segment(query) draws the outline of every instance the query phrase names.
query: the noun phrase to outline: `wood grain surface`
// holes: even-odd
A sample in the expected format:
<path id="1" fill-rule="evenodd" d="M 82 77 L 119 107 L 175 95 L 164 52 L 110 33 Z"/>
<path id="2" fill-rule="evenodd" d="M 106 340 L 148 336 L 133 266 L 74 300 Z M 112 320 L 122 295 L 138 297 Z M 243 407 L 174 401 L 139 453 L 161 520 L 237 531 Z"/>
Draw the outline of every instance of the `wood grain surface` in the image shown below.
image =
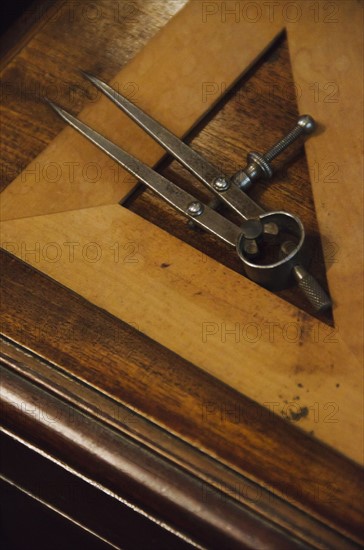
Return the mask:
<path id="1" fill-rule="evenodd" d="M 62 180 L 48 192 L 49 182 L 42 169 L 41 178 L 28 186 L 22 179 L 39 166 L 54 165 L 59 167 L 64 157 L 83 169 L 88 158 L 102 172 L 107 165 L 107 177 L 112 166 L 104 156 L 70 128 L 66 128 L 59 136 L 3 193 L 2 202 L 6 220 L 1 225 L 6 248 L 91 301 L 122 319 L 136 324 L 142 331 L 240 391 L 264 404 L 279 400 L 288 401 L 299 383 L 310 388 L 310 398 L 327 406 L 334 399 L 342 419 L 351 429 L 343 434 L 339 426 L 320 425 L 315 429 L 316 436 L 358 461 L 362 459 L 362 442 L 358 445 L 351 437 L 351 432 L 361 433 L 362 421 L 359 414 L 353 414 L 351 404 L 359 411 L 362 402 L 360 370 L 340 331 L 333 346 L 328 346 L 326 333 L 322 342 L 302 336 L 302 331 L 313 333 L 312 322 L 307 318 L 297 327 L 300 333 L 294 342 L 284 331 L 280 340 L 270 334 L 262 337 L 263 327 L 282 324 L 286 327 L 296 326 L 301 312 L 280 301 L 276 301 L 266 292 L 226 270 L 219 271 L 208 259 L 197 256 L 172 239 L 164 239 L 163 234 L 117 206 L 92 210 L 86 208 L 103 200 L 110 201 L 120 186 L 108 177 L 113 189 L 109 197 L 102 178 L 96 185 L 87 186 L 79 173 L 75 173 L 75 181 L 66 183 Z M 248 47 L 243 58 L 236 55 L 240 27 L 224 27 L 219 19 L 201 23 L 201 3 L 191 3 L 119 74 L 117 83 L 134 78 L 136 83 L 142 83 L 141 104 L 179 134 L 216 101 L 216 90 L 204 103 L 197 93 L 212 74 L 205 65 L 214 52 L 214 69 L 217 79 L 223 79 L 228 88 L 245 68 L 251 64 L 280 27 L 259 21 L 260 36 L 252 48 L 249 38 L 252 28 L 244 23 Z M 66 254 L 58 255 L 60 243 L 69 243 L 77 235 L 83 247 L 88 237 L 102 250 L 96 266 L 82 258 L 70 261 Z M 84 115 L 87 120 L 104 127 L 111 126 L 108 134 L 112 138 L 123 124 L 107 110 L 115 108 L 102 97 L 95 105 L 89 104 Z M 139 137 L 139 131 L 129 120 L 129 126 L 119 136 L 141 149 L 150 163 L 156 151 L 155 144 L 151 150 Z M 106 236 L 115 235 L 117 247 L 140 249 L 123 258 L 122 272 L 117 271 L 110 253 L 112 246 Z M 200 43 L 198 65 L 194 48 L 186 40 L 177 61 L 170 44 L 178 52 L 181 39 L 177 31 L 183 24 Z M 56 260 L 22 251 L 32 247 L 32 242 L 38 243 L 43 252 L 50 242 L 58 243 Z M 252 343 L 247 336 L 241 343 L 241 327 L 251 326 L 253 316 L 260 335 Z M 220 332 L 226 325 L 239 331 L 239 339 L 229 343 Z M 224 52 L 202 47 L 213 35 L 218 42 L 227 41 Z M 300 425 L 309 432 L 314 429 L 315 415 L 306 414 Z M 186 74 L 186 80 L 176 87 L 174 72 Z M 206 326 L 216 328 L 208 343 L 203 332 Z M 262 364 L 253 376 L 247 377 L 245 371 L 258 363 Z M 167 97 L 174 97 L 173 106 L 177 115 L 173 118 Z M 157 70 L 153 69 L 158 52 L 163 52 Z M 173 267 L 162 272 L 153 268 L 159 261 L 159 266 Z M 185 98 L 188 92 L 192 93 L 186 113 Z M 350 356 L 345 374 L 340 365 Z M 242 305 L 234 302 L 234 293 L 241 296 Z M 310 358 L 304 365 L 300 358 L 303 353 Z M 187 329 L 180 331 L 181 319 L 185 320 Z M 104 291 L 105 279 L 109 281 L 109 291 Z M 86 285 L 92 273 L 93 286 Z M 309 411 L 309 406 L 302 402 L 301 408 Z M 323 329 L 318 322 L 315 327 L 319 332 Z M 236 291 L 226 294 L 225 287 Z M 142 279 L 144 294 L 139 292 Z M 333 394 L 333 386 L 341 389 Z M 32 219 L 35 213 L 44 214 Z M 145 86 L 149 80 L 154 86 Z M 82 210 L 73 210 L 82 204 Z"/>
<path id="2" fill-rule="evenodd" d="M 336 260 L 328 268 L 328 277 L 335 306 L 334 311 L 335 324 L 347 344 L 363 365 L 363 335 L 359 327 L 363 326 L 364 299 L 363 276 L 364 260 L 362 231 L 363 221 L 363 186 L 359 184 L 363 178 L 363 84 L 364 80 L 363 63 L 364 30 L 359 21 L 363 15 L 363 2 L 332 3 L 336 13 L 330 20 L 323 15 L 313 26 L 308 14 L 302 18 L 299 25 L 288 26 L 288 37 L 295 83 L 301 92 L 298 98 L 300 109 L 310 112 L 319 123 L 322 130 L 315 140 L 307 143 L 308 162 L 311 169 L 314 197 L 321 235 L 334 245 L 337 255 Z M 342 44 L 342 36 L 351 37 Z M 308 47 L 302 47 L 310 36 Z M 315 93 L 305 93 L 305 89 Z M 325 9 L 326 4 L 319 4 Z"/>
<path id="3" fill-rule="evenodd" d="M 361 472 L 360 467 L 317 441 L 314 437 L 299 432 L 295 425 L 297 421 L 293 417 L 290 424 L 268 410 L 223 384 L 203 371 L 142 334 L 131 326 L 102 311 L 8 254 L 9 261 L 5 263 L 2 302 L 4 310 L 3 331 L 8 337 L 55 364 L 61 372 L 67 374 L 112 399 L 114 404 L 122 404 L 139 414 L 240 474 L 305 512 L 301 519 L 294 511 L 285 510 L 258 491 L 258 497 L 251 500 L 242 480 L 231 482 L 211 471 L 206 465 L 202 472 L 208 472 L 219 488 L 252 507 L 275 522 L 318 546 L 322 533 L 306 524 L 305 515 L 309 515 L 354 540 L 361 540 L 362 507 Z M 51 374 L 44 376 L 48 369 L 31 364 L 27 377 L 36 381 L 52 391 L 71 393 L 65 383 L 59 384 Z M 174 461 L 197 474 L 199 470 L 192 467 L 190 455 L 182 457 L 179 450 L 167 448 L 158 438 L 154 438 L 160 448 Z M 83 390 L 79 397 L 71 399 L 77 408 L 93 401 Z M 97 409 L 105 421 L 105 407 L 96 402 Z M 115 426 L 115 411 L 106 422 Z M 144 444 L 154 437 L 141 437 Z M 135 427 L 129 422 L 129 432 Z M 320 415 L 317 423 L 325 421 Z"/>
<path id="4" fill-rule="evenodd" d="M 240 36 L 239 27 L 231 28 L 222 26 L 218 21 L 204 24 L 200 2 L 192 2 L 173 19 L 163 32 L 157 34 L 143 51 L 118 72 L 112 83 L 115 88 L 119 89 L 176 134 L 182 136 L 211 108 L 221 94 L 213 93 L 203 93 L 204 86 L 215 78 L 224 82 L 225 87 L 229 87 L 256 59 L 272 41 L 280 30 L 279 23 L 264 27 L 257 38 L 253 28 L 246 30 L 247 47 L 239 51 Z M 128 193 L 135 183 L 122 169 L 115 174 L 115 167 L 108 157 L 68 127 L 12 183 L 2 194 L 1 213 L 3 219 L 14 219 L 106 204 L 114 204 Z M 88 103 L 81 116 L 84 121 L 95 127 L 108 138 L 149 164 L 155 164 L 165 152 L 105 97 L 98 97 L 97 101 Z M 56 185 L 50 186 L 52 170 L 56 170 Z M 194 36 L 194 44 L 191 48 L 190 36 Z M 90 179 L 90 167 L 92 172 L 97 171 Z M 207 43 L 211 45 L 207 48 L 202 46 Z M 72 167 L 72 174 L 66 169 Z M 219 47 L 223 42 L 226 48 Z M 44 103 L 44 109 L 50 108 Z M 25 200 L 18 200 L 19 196 Z"/>
<path id="5" fill-rule="evenodd" d="M 362 399 L 360 388 L 362 380 L 359 365 L 339 333 L 280 299 L 206 256 L 202 262 L 200 252 L 178 240 L 119 205 L 110 205 L 1 222 L 1 230 L 8 249 L 48 275 L 110 313 L 136 327 L 143 333 L 257 402 L 269 408 L 274 406 L 277 414 L 297 416 L 298 426 L 360 463 L 362 454 L 360 437 L 362 425 L 360 410 Z M 318 403 L 324 421 L 317 422 L 314 403 Z M 67 254 L 65 243 L 75 243 L 72 258 Z M 343 423 L 348 429 L 342 430 Z"/>
<path id="6" fill-rule="evenodd" d="M 323 523 L 358 541 L 361 537 L 360 470 L 349 460 L 314 439 L 316 432 L 306 436 L 296 428 L 306 415 L 296 415 L 298 399 L 310 388 L 301 381 L 299 371 L 294 377 L 297 393 L 280 393 L 279 406 L 286 411 L 287 423 L 263 408 L 139 332 L 140 320 L 128 316 L 129 325 L 104 312 L 7 254 L 3 254 L 3 332 L 9 338 L 56 364 L 58 368 L 119 402 L 136 409 L 139 413 L 243 475 L 278 494 Z M 62 129 L 62 123 L 47 110 L 40 99 L 44 92 L 74 113 L 94 100 L 92 89 L 76 72 L 80 66 L 109 81 L 172 16 L 185 2 L 105 2 L 99 2 L 100 12 L 92 12 L 85 1 L 71 17 L 67 4 L 42 24 L 37 32 L 7 60 L 3 70 L 3 147 L 2 182 L 8 185 L 45 148 Z M 286 37 L 282 35 L 266 55 L 216 106 L 188 137 L 194 147 L 227 171 L 232 171 L 242 164 L 249 150 L 263 151 L 292 126 L 298 113 Z M 309 174 L 303 149 L 297 146 L 283 168 L 278 161 L 278 171 L 271 185 L 260 183 L 252 190 L 252 196 L 264 206 L 298 212 L 307 229 L 314 251 L 312 272 L 326 285 L 323 257 L 329 270 L 336 269 L 344 244 L 335 240 L 330 232 L 324 235 L 322 250 L 310 182 L 322 169 L 312 164 Z M 235 256 L 210 237 L 188 229 L 177 215 L 146 190 L 129 198 L 126 208 L 196 248 L 203 263 L 210 265 L 210 256 L 233 271 L 240 271 Z M 322 408 L 329 403 L 337 404 L 337 395 L 343 395 L 350 404 L 350 385 L 345 385 L 345 365 L 361 376 L 355 358 L 344 346 L 337 355 L 327 344 L 323 354 L 337 361 L 327 399 L 309 402 L 311 421 L 332 439 L 332 424 L 324 422 L 331 410 Z M 257 510 L 302 538 L 302 530 L 312 532 L 304 539 L 319 548 L 319 537 L 312 526 L 305 527 L 288 513 L 277 516 L 258 501 Z M 177 164 L 166 159 L 159 167 L 163 174 L 204 198 L 206 194 Z M 333 429 L 339 435 L 342 431 L 342 450 L 360 461 L 361 452 L 344 421 Z M 201 83 L 201 100 L 214 100 L 224 94 L 226 83 L 212 79 Z M 329 316 L 316 320 L 302 311 L 298 323 L 321 327 L 329 334 L 333 319 Z M 278 294 L 302 310 L 308 309 L 295 290 L 289 289 Z M 306 83 L 303 96 L 316 99 L 318 90 Z M 309 348 L 318 364 L 322 358 L 319 345 Z M 211 355 L 205 366 L 208 372 L 215 358 Z M 279 350 L 271 359 L 280 363 Z M 178 353 L 185 354 L 181 338 Z M 315 201 L 321 201 L 316 185 Z M 302 364 L 310 359 L 300 355 Z M 325 85 L 331 76 L 319 81 Z"/>

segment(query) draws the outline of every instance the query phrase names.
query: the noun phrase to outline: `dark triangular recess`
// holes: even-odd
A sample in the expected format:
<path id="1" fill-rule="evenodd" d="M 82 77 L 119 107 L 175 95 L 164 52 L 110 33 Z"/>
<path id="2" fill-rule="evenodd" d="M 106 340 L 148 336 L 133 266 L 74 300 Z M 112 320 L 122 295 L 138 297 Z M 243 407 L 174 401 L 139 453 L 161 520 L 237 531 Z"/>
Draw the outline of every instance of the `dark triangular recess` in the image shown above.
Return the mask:
<path id="1" fill-rule="evenodd" d="M 295 86 L 291 70 L 286 35 L 282 34 L 274 44 L 244 77 L 226 94 L 224 82 L 201 83 L 201 98 L 218 87 L 221 91 L 221 101 L 188 137 L 189 144 L 229 176 L 244 165 L 248 151 L 265 152 L 294 126 L 298 116 Z M 327 284 L 323 254 L 313 200 L 309 173 L 303 146 L 299 142 L 275 161 L 276 173 L 269 183 L 257 182 L 249 192 L 250 196 L 266 210 L 284 210 L 298 215 L 303 222 L 313 255 L 310 270 L 327 291 Z M 210 256 L 238 272 L 242 272 L 241 262 L 234 251 L 212 236 L 190 228 L 182 217 L 149 190 L 145 190 L 132 196 L 126 205 L 133 211 Z M 159 165 L 159 171 L 168 178 L 206 202 L 212 197 L 203 186 L 176 162 L 167 158 Z M 296 287 L 279 292 L 280 296 L 310 314 L 314 314 L 312 308 Z M 320 320 L 333 325 L 331 312 L 319 315 Z M 231 217 L 229 212 L 223 211 L 224 215 Z"/>

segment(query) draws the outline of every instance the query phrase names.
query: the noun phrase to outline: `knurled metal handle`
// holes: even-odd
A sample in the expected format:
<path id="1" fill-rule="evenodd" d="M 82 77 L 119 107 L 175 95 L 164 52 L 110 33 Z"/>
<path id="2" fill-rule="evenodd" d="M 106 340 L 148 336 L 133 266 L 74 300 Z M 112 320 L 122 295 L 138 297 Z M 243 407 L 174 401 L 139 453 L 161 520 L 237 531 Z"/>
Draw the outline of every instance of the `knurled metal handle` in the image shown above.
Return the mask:
<path id="1" fill-rule="evenodd" d="M 333 305 L 328 295 L 314 277 L 310 274 L 301 266 L 295 266 L 293 269 L 293 273 L 299 287 L 313 307 L 316 311 L 320 312 L 324 311 L 328 309 Z"/>

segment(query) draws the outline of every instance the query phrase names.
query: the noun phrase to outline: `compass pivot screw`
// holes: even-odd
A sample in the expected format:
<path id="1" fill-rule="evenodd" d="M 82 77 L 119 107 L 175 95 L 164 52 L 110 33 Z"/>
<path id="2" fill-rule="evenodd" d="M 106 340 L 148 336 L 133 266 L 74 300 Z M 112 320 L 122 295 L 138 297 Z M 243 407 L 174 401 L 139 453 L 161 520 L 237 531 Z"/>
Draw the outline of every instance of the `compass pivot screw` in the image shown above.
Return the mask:
<path id="1" fill-rule="evenodd" d="M 213 183 L 213 185 L 214 189 L 220 192 L 226 191 L 230 186 L 230 182 L 228 181 L 223 177 L 218 177 Z"/>
<path id="2" fill-rule="evenodd" d="M 201 215 L 203 212 L 204 209 L 203 204 L 197 201 L 194 201 L 190 203 L 187 209 L 189 215 L 190 215 L 194 217 Z"/>

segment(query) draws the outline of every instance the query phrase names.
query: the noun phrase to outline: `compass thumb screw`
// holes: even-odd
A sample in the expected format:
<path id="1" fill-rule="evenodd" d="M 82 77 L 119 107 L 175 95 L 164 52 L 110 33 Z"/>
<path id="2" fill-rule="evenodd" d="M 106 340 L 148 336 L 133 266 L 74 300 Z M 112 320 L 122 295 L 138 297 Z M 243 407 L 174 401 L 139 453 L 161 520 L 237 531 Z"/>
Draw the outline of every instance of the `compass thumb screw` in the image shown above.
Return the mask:
<path id="1" fill-rule="evenodd" d="M 311 134 L 316 129 L 316 124 L 313 118 L 309 115 L 301 115 L 298 119 L 296 124 L 292 130 L 263 155 L 256 152 L 250 152 L 247 157 L 248 165 L 243 169 L 238 171 L 232 178 L 232 182 L 245 191 L 250 187 L 255 180 L 262 177 L 268 179 L 272 177 L 273 172 L 270 163 L 300 137 Z"/>

